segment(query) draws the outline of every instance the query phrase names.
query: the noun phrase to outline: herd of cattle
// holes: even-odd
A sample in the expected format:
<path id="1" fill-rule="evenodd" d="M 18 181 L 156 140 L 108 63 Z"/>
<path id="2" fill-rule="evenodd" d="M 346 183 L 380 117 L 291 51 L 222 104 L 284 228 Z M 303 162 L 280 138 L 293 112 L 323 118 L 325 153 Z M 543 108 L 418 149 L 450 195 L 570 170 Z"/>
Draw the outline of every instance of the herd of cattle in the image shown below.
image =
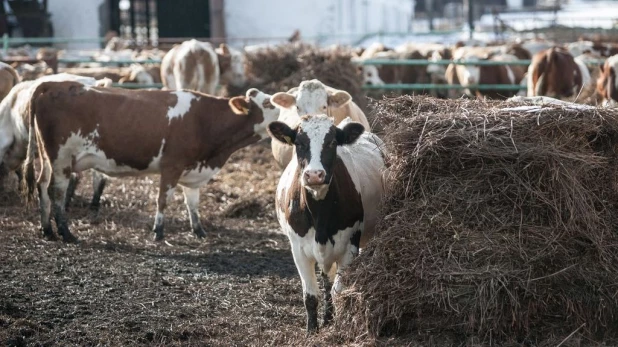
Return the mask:
<path id="1" fill-rule="evenodd" d="M 490 46 L 464 46 L 459 44 L 452 47 L 440 44 L 419 44 L 407 43 L 394 48 L 388 48 L 381 44 L 376 44 L 358 52 L 357 62 L 372 59 L 386 59 L 390 60 L 413 59 L 429 60 L 427 66 L 395 65 L 362 65 L 363 83 L 378 86 L 386 84 L 423 84 L 427 83 L 472 86 L 480 84 L 521 86 L 521 92 L 499 89 L 475 90 L 471 88 L 464 89 L 464 93 L 472 96 L 505 99 L 514 95 L 545 96 L 558 98 L 576 96 L 587 86 L 595 83 L 590 76 L 598 76 L 596 83 L 596 91 L 604 104 L 615 105 L 618 101 L 615 73 L 618 69 L 618 44 L 584 40 L 561 45 L 551 41 L 538 39 L 524 42 Z M 519 60 L 533 60 L 528 67 L 520 65 L 472 65 L 481 61 L 512 62 Z M 434 91 L 433 95 L 443 97 L 457 97 L 462 94 L 457 91 Z M 456 60 L 470 65 L 449 64 L 448 66 L 431 63 L 442 60 Z M 597 61 L 605 61 L 600 66 Z"/>
<path id="2" fill-rule="evenodd" d="M 225 46 L 214 49 L 210 44 L 191 40 L 175 47 L 163 59 L 161 70 L 166 90 L 131 90 L 111 87 L 111 80 L 61 73 L 21 82 L 9 65 L 2 65 L 10 85 L 0 103 L 0 155 L 3 171 L 18 173 L 23 193 L 30 200 L 38 190 L 41 229 L 45 238 L 55 239 L 57 234 L 68 242 L 78 241 L 68 228 L 67 208 L 82 172 L 91 170 L 95 179 L 92 206 L 96 210 L 108 176 L 117 177 L 157 174 L 160 178 L 154 227 L 155 241 L 164 239 L 164 211 L 177 186 L 182 187 L 193 233 L 199 238 L 207 235 L 200 222 L 199 209 L 199 189 L 213 177 L 235 151 L 270 136 L 274 139 L 273 155 L 284 170 L 276 194 L 276 213 L 282 228 L 290 239 L 293 256 L 302 280 L 309 332 L 318 329 L 317 309 L 319 289 L 314 269 L 317 262 L 327 284 L 324 296 L 324 324 L 333 318 L 331 289 L 336 292 L 343 289 L 338 276 L 373 233 L 377 215 L 377 204 L 382 197 L 384 162 L 381 139 L 371 133 L 366 117 L 347 92 L 329 87 L 317 80 L 308 80 L 289 91 L 270 95 L 252 87 L 244 96 L 225 98 L 213 96 L 218 83 L 244 83 L 243 59 Z M 35 161 L 38 156 L 40 163 L 39 174 L 35 174 Z M 230 57 L 222 62 L 221 55 Z"/>
<path id="3" fill-rule="evenodd" d="M 164 238 L 165 206 L 179 185 L 182 189 L 193 232 L 199 237 L 206 237 L 199 215 L 199 190 L 220 170 L 232 153 L 269 136 L 273 138 L 272 153 L 283 171 L 276 193 L 276 212 L 280 225 L 289 238 L 293 257 L 302 281 L 308 332 L 318 330 L 317 310 L 319 290 L 315 270 L 318 263 L 324 282 L 324 325 L 333 318 L 332 293 L 341 292 L 340 274 L 373 234 L 382 195 L 385 168 L 383 143 L 371 130 L 368 120 L 348 92 L 330 87 L 316 79 L 304 81 L 291 90 L 270 95 L 252 87 L 244 96 L 225 98 L 213 96 L 219 84 L 242 85 L 246 83 L 244 54 L 225 45 L 216 48 L 208 43 L 191 40 L 176 46 L 164 55 L 160 69 L 134 65 L 126 79 L 147 83 L 162 81 L 165 90 L 130 90 L 110 87 L 117 75 L 61 73 L 21 82 L 17 72 L 7 64 L 0 65 L 0 160 L 4 173 L 15 171 L 22 184 L 20 188 L 30 200 L 38 190 L 41 229 L 44 236 L 54 240 L 57 233 L 67 242 L 77 241 L 70 231 L 66 210 L 83 171 L 91 170 L 94 177 L 92 208 L 97 210 L 108 176 L 121 177 L 154 174 L 161 175 L 153 229 L 156 241 Z M 528 94 L 533 95 L 568 96 L 577 93 L 591 78 L 581 54 L 609 56 L 618 52 L 615 46 L 581 42 L 564 47 L 543 47 L 537 42 L 537 46 L 515 45 L 488 47 L 457 47 L 452 50 L 440 45 L 407 45 L 391 50 L 375 44 L 354 59 L 378 58 L 488 60 L 533 59 L 528 71 Z M 421 78 L 471 85 L 480 83 L 523 84 L 525 71 L 515 66 L 380 66 L 365 65 L 362 72 L 366 83 L 422 83 Z M 606 60 L 598 82 L 599 90 L 607 101 L 618 100 L 616 81 L 618 55 Z M 504 91 L 467 91 L 489 96 L 504 96 Z M 35 160 L 38 156 L 41 171 L 35 176 Z"/>

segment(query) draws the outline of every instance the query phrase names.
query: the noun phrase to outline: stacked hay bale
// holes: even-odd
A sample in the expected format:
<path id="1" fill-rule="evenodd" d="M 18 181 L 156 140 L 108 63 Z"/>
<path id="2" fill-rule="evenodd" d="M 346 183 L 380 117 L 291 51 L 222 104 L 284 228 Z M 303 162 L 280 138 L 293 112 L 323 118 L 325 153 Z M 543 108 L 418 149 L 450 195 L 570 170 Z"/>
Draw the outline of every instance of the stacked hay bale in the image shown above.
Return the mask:
<path id="1" fill-rule="evenodd" d="M 229 88 L 226 94 L 233 95 L 241 94 L 250 87 L 254 87 L 268 93 L 274 93 L 288 90 L 299 85 L 303 80 L 318 79 L 329 86 L 347 91 L 361 108 L 365 109 L 366 103 L 365 94 L 362 89 L 362 78 L 356 65 L 351 60 L 353 53 L 351 49 L 346 47 L 328 48 L 321 48 L 301 42 L 297 42 L 259 49 L 247 53 L 247 68 L 249 75 L 248 86 L 241 88 Z"/>
<path id="2" fill-rule="evenodd" d="M 348 288 L 337 300 L 337 330 L 344 338 L 413 335 L 426 342 L 447 336 L 451 344 L 501 344 L 548 345 L 579 339 L 599 341 L 618 337 L 618 214 L 617 174 L 618 112 L 584 106 L 528 106 L 512 108 L 513 104 L 470 100 L 442 100 L 419 96 L 403 96 L 376 102 L 377 117 L 382 123 L 389 152 L 389 175 L 379 234 L 352 265 L 346 276 Z"/>

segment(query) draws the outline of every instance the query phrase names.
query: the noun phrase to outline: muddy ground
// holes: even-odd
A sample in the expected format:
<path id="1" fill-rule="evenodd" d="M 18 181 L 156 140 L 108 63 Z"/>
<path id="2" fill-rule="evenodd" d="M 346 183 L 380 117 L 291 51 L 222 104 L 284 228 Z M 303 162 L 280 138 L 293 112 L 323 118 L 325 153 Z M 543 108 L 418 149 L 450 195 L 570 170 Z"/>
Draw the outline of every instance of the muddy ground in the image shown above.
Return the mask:
<path id="1" fill-rule="evenodd" d="M 152 228 L 158 177 L 118 179 L 111 182 L 106 190 L 98 219 L 93 220 L 89 214 L 88 203 L 93 194 L 88 175 L 79 186 L 69 214 L 71 230 L 82 241 L 77 245 L 43 239 L 38 231 L 37 207 L 24 207 L 11 180 L 0 196 L 0 344 L 21 346 L 170 345 L 295 345 L 304 340 L 304 311 L 300 283 L 289 248 L 287 237 L 280 232 L 274 211 L 274 193 L 280 172 L 266 146 L 258 144 L 236 153 L 211 183 L 201 190 L 201 217 L 209 236 L 201 241 L 192 235 L 182 193 L 178 190 L 166 213 L 166 242 L 152 242 Z"/>

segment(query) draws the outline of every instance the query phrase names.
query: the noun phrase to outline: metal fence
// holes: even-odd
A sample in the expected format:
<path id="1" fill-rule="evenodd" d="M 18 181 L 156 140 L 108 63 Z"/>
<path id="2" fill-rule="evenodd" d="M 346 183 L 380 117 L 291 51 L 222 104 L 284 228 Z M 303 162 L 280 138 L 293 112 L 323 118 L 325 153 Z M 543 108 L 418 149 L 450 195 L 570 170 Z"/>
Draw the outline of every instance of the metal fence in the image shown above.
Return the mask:
<path id="1" fill-rule="evenodd" d="M 449 64 L 469 66 L 506 66 L 510 65 L 529 66 L 532 60 L 495 61 L 484 60 L 474 61 L 452 60 L 442 60 L 432 61 L 424 59 L 392 60 L 388 59 L 369 59 L 356 62 L 361 65 L 385 65 L 406 66 L 451 65 Z M 479 90 L 495 90 L 518 91 L 528 87 L 517 84 L 489 84 L 469 85 L 465 86 L 459 85 L 437 84 L 408 84 L 394 83 L 396 84 L 374 85 L 364 85 L 362 89 L 369 90 L 411 90 L 415 91 L 422 90 L 470 89 Z M 597 66 L 606 60 L 591 60 L 584 63 L 589 66 Z"/>

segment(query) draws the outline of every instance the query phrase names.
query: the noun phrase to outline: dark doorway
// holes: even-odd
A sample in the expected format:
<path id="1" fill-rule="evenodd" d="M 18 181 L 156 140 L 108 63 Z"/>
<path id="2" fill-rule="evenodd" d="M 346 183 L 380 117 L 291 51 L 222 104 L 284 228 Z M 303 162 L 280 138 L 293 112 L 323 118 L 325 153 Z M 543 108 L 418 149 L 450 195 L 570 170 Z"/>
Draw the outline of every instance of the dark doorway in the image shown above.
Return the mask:
<path id="1" fill-rule="evenodd" d="M 189 37 L 206 38 L 211 36 L 210 19 L 210 8 L 208 0 L 184 0 L 180 1 L 158 0 L 157 3 L 158 34 L 160 38 L 182 37 L 184 38 Z"/>

